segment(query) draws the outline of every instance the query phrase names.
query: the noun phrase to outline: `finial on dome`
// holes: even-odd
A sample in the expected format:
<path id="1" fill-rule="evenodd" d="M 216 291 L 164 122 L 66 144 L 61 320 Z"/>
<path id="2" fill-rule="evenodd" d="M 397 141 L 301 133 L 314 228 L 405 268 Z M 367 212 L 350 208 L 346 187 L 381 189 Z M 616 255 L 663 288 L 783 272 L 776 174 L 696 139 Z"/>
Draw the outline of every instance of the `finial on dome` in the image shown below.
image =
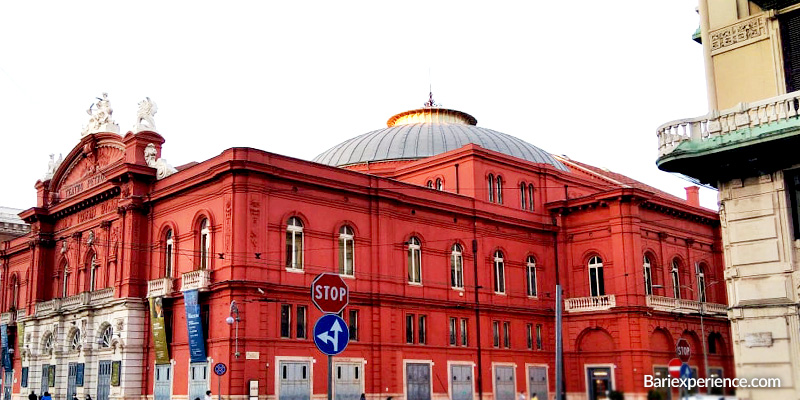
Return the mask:
<path id="1" fill-rule="evenodd" d="M 440 105 L 438 104 L 436 104 L 434 100 L 432 95 L 432 91 L 429 91 L 429 99 L 425 104 L 424 102 L 424 107 L 428 108 L 437 107 Z"/>

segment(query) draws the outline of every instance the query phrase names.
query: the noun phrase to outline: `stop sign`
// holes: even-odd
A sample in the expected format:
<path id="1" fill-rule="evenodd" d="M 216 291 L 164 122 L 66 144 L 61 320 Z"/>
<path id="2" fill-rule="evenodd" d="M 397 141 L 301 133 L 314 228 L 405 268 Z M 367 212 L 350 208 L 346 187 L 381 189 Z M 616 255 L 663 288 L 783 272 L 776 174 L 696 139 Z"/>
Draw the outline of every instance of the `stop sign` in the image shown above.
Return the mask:
<path id="1" fill-rule="evenodd" d="M 689 361 L 691 354 L 691 350 L 688 341 L 682 338 L 679 338 L 676 343 L 676 354 L 681 361 L 685 363 Z"/>
<path id="2" fill-rule="evenodd" d="M 312 301 L 317 308 L 326 313 L 332 313 L 336 314 L 342 311 L 349 303 L 349 290 L 346 284 L 338 274 L 328 273 L 322 273 L 315 278 L 311 286 L 311 293 Z"/>

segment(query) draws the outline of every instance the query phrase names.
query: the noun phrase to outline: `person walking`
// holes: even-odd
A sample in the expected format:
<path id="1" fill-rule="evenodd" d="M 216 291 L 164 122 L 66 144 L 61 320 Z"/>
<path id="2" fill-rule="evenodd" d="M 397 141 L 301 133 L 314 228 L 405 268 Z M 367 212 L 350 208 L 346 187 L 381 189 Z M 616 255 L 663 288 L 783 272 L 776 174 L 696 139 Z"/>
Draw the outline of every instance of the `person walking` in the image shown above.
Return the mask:
<path id="1" fill-rule="evenodd" d="M 204 400 L 213 400 L 212 396 L 212 392 L 209 390 L 207 390 L 204 397 Z"/>
<path id="2" fill-rule="evenodd" d="M 28 395 L 28 400 L 38 400 L 38 396 L 36 395 L 34 391 L 30 391 L 32 392 Z"/>
<path id="3" fill-rule="evenodd" d="M 52 398 L 49 392 L 47 391 L 45 391 L 43 396 L 42 399 L 43 400 L 52 400 Z"/>

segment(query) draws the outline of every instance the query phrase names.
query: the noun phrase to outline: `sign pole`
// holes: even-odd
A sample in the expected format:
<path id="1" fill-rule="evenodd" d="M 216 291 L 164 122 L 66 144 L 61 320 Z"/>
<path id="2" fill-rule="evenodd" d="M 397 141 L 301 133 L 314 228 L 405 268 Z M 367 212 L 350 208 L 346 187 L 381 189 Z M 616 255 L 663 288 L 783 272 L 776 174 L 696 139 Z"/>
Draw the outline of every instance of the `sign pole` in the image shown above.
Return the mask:
<path id="1" fill-rule="evenodd" d="M 333 372 L 332 368 L 333 364 L 332 362 L 333 356 L 329 355 L 328 356 L 328 391 L 327 396 L 328 400 L 332 400 L 332 384 Z"/>
<path id="2" fill-rule="evenodd" d="M 221 393 L 221 375 L 218 375 L 218 400 L 222 400 Z"/>

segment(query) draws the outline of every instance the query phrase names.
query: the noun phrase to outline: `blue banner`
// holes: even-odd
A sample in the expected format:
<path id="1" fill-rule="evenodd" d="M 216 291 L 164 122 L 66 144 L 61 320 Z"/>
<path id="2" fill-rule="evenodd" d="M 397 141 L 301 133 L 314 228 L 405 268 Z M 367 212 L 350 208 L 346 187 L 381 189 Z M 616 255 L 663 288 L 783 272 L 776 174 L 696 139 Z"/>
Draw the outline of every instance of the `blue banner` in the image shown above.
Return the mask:
<path id="1" fill-rule="evenodd" d="M 2 324 L 0 327 L 0 345 L 2 348 L 2 365 L 5 370 L 9 371 L 12 369 L 10 353 L 9 352 L 8 332 L 8 328 L 6 324 Z"/>
<path id="2" fill-rule="evenodd" d="M 198 303 L 198 290 L 189 290 L 184 292 L 184 297 L 188 336 L 191 362 L 206 362 L 207 358 L 205 348 L 205 341 L 203 336 L 203 332 L 200 311 L 200 307 Z"/>

